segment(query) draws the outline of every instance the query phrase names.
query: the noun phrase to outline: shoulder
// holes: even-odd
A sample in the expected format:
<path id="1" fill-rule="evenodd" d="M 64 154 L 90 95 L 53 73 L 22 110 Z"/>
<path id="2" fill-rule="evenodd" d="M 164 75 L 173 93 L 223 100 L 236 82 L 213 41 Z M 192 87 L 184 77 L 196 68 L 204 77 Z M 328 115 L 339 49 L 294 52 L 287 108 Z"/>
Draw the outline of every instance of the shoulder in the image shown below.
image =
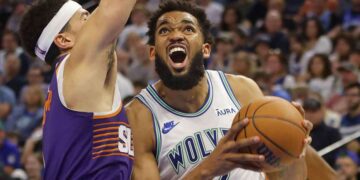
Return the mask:
<path id="1" fill-rule="evenodd" d="M 125 106 L 126 113 L 130 124 L 132 129 L 141 129 L 145 128 L 149 130 L 152 130 L 152 124 L 153 118 L 151 110 L 137 98 L 135 98 Z"/>
<path id="2" fill-rule="evenodd" d="M 244 76 L 237 75 L 225 74 L 226 77 L 236 97 L 241 104 L 247 104 L 254 100 L 255 99 L 263 97 L 263 94 L 260 89 L 256 82 L 249 78 Z"/>

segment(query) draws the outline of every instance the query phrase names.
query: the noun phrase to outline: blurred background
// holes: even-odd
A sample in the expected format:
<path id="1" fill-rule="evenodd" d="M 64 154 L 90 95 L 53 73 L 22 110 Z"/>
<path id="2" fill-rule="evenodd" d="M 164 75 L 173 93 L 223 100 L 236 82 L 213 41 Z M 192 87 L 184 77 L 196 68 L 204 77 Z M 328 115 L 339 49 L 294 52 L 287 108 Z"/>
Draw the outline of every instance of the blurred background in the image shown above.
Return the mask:
<path id="1" fill-rule="evenodd" d="M 204 62 L 207 69 L 223 71 L 229 73 L 247 76 L 255 80 L 266 95 L 278 96 L 288 100 L 301 103 L 306 111 L 306 118 L 315 125 L 311 135 L 313 139 L 312 145 L 316 150 L 320 150 L 341 139 L 360 131 L 360 85 L 359 81 L 360 53 L 360 0 L 190 0 L 204 9 L 212 25 L 211 31 L 215 38 L 212 56 Z M 0 179 L 40 179 L 43 168 L 41 149 L 42 132 L 41 127 L 44 100 L 53 69 L 41 61 L 27 55 L 22 48 L 17 34 L 22 17 L 33 1 L 29 0 L 0 0 L 0 175 Z M 126 26 L 119 36 L 119 42 L 117 47 L 119 86 L 123 101 L 128 102 L 142 89 L 150 83 L 154 83 L 158 78 L 154 70 L 154 62 L 149 60 L 146 34 L 148 17 L 156 10 L 160 0 L 138 0 Z M 359 176 L 359 168 L 360 138 L 355 139 L 322 157 L 339 173 L 339 179 L 356 180 Z M 98 0 L 78 0 L 87 10 L 92 11 L 98 4 Z"/>

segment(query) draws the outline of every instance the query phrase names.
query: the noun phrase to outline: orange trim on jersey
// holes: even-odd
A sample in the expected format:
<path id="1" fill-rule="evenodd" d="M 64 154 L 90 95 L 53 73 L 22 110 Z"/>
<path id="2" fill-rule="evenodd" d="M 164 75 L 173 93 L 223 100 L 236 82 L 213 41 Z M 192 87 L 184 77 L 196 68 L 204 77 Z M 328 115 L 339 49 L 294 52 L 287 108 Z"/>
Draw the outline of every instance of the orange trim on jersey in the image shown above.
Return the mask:
<path id="1" fill-rule="evenodd" d="M 134 160 L 134 157 L 131 156 L 127 154 L 123 153 L 111 153 L 109 154 L 99 155 L 92 158 L 95 159 L 100 157 L 115 156 L 124 156 L 129 158 L 133 160 Z"/>
<path id="2" fill-rule="evenodd" d="M 117 138 L 109 138 L 101 140 L 96 141 L 92 142 L 95 143 L 93 144 L 107 141 L 110 141 L 119 140 L 118 136 Z"/>
<path id="3" fill-rule="evenodd" d="M 113 117 L 117 115 L 121 112 L 122 108 L 122 102 L 120 102 L 119 108 L 113 113 L 106 115 L 100 115 L 98 116 L 94 115 L 93 118 L 95 120 L 109 118 Z"/>
<path id="4" fill-rule="evenodd" d="M 101 125 L 105 125 L 116 124 L 114 125 L 125 124 L 122 122 L 108 122 L 106 123 L 101 123 L 94 125 L 94 127 L 103 126 Z M 125 125 L 127 125 L 126 123 Z"/>
<path id="5" fill-rule="evenodd" d="M 117 130 L 120 128 L 118 127 L 109 127 L 107 128 L 103 128 L 95 130 L 92 132 L 96 132 L 108 130 Z"/>
<path id="6" fill-rule="evenodd" d="M 102 137 L 103 136 L 114 135 L 118 135 L 118 132 L 115 132 L 111 133 L 105 133 L 99 134 L 94 136 L 94 138 Z"/>
<path id="7" fill-rule="evenodd" d="M 118 148 L 114 148 L 114 149 L 103 150 L 91 153 L 94 155 L 99 154 L 100 154 L 104 152 L 119 152 L 119 149 Z"/>
<path id="8" fill-rule="evenodd" d="M 94 147 L 92 148 L 96 150 L 97 149 L 99 149 L 105 147 L 112 147 L 116 146 L 114 147 L 118 146 L 118 143 L 114 143 L 110 144 L 107 144 Z"/>

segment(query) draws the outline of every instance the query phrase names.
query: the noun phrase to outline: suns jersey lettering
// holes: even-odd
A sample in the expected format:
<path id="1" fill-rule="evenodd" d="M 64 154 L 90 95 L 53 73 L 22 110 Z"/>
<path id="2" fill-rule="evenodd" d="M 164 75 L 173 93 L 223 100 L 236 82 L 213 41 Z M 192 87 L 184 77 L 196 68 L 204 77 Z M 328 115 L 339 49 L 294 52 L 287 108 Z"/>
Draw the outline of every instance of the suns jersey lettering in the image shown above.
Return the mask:
<path id="1" fill-rule="evenodd" d="M 206 71 L 206 77 L 208 81 L 208 92 L 207 99 L 199 110 L 194 113 L 186 113 L 178 111 L 170 106 L 160 98 L 153 86 L 149 86 L 140 93 L 137 97 L 142 103 L 150 109 L 153 115 L 156 140 L 156 156 L 161 179 L 182 179 L 182 177 L 197 165 L 212 152 L 221 139 L 227 132 L 231 126 L 234 117 L 240 108 L 240 106 L 231 90 L 226 78 L 222 72 L 212 71 Z M 226 176 L 218 177 L 215 179 L 247 179 L 251 180 L 266 179 L 263 173 L 246 170 L 238 168 L 232 171 Z"/>
<path id="2" fill-rule="evenodd" d="M 131 155 L 129 156 L 134 156 L 133 135 L 132 137 L 131 129 L 123 125 L 120 125 L 119 128 L 119 140 L 118 147 L 120 152 L 123 153 Z"/>

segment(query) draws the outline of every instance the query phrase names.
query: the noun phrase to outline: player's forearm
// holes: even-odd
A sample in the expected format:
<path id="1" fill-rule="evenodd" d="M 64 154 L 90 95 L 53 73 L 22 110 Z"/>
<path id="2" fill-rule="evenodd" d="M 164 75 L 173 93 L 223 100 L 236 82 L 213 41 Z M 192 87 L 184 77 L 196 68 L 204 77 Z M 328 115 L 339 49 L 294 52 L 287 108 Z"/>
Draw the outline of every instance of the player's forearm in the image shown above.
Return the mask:
<path id="1" fill-rule="evenodd" d="M 308 147 L 307 149 L 305 158 L 308 172 L 308 176 L 310 180 L 313 179 L 320 179 L 335 180 L 337 179 L 337 175 L 335 171 L 329 166 L 323 158 L 319 156 L 315 150 L 311 147 Z"/>
<path id="2" fill-rule="evenodd" d="M 200 164 L 200 165 L 193 169 L 191 172 L 187 173 L 183 179 L 184 180 L 191 180 L 195 179 L 204 180 L 209 180 L 213 178 L 213 177 L 210 172 L 210 171 Z"/>
<path id="3" fill-rule="evenodd" d="M 307 169 L 306 165 L 305 158 L 303 158 L 298 160 L 292 164 L 286 167 L 279 171 L 270 173 L 266 173 L 267 178 L 270 180 L 286 180 L 290 178 L 296 180 L 303 180 L 307 179 Z"/>

